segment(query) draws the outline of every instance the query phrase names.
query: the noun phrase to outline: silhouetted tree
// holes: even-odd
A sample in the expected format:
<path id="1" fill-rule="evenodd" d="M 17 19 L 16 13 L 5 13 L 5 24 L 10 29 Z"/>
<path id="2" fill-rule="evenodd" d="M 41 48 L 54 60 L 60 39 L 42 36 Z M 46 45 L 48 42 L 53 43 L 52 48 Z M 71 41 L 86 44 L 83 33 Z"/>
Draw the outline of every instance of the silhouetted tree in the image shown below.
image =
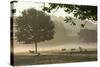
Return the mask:
<path id="1" fill-rule="evenodd" d="M 49 13 L 53 10 L 55 9 L 54 13 L 55 12 L 60 8 L 64 8 L 64 11 L 70 14 L 71 13 L 73 12 L 74 16 L 78 18 L 83 20 L 84 19 L 90 19 L 97 20 L 97 6 L 81 5 L 67 4 L 53 3 L 49 3 L 50 6 L 44 6 L 43 10 L 48 12 Z"/>
<path id="2" fill-rule="evenodd" d="M 16 31 L 17 29 L 16 33 L 16 37 L 17 41 L 22 43 L 27 44 L 35 43 L 35 53 L 37 53 L 37 43 L 42 41 L 49 40 L 53 39 L 54 31 L 54 25 L 50 18 L 50 16 L 41 11 L 39 11 L 33 8 L 32 8 L 22 11 L 22 15 L 17 17 L 16 20 L 16 25 L 15 23 L 16 27 Z"/>
<path id="3" fill-rule="evenodd" d="M 85 19 L 88 19 L 88 20 L 94 20 L 94 21 L 97 21 L 97 6 L 89 6 L 89 5 L 60 4 L 60 3 L 49 3 L 49 6 L 46 6 L 45 4 L 43 9 L 43 11 L 49 12 L 48 13 L 51 13 L 52 10 L 54 14 L 59 8 L 63 8 L 66 13 L 70 14 L 70 13 L 73 13 L 74 17 L 76 17 L 77 19 L 85 20 Z M 76 25 L 76 23 L 72 20 L 72 18 L 67 18 L 68 16 L 66 16 L 65 21 L 68 22 L 68 20 L 71 21 L 70 23 L 71 23 L 71 25 Z M 82 22 L 81 27 L 83 27 L 83 29 L 86 23 L 83 24 Z M 72 21 L 71 20 L 72 20 Z"/>

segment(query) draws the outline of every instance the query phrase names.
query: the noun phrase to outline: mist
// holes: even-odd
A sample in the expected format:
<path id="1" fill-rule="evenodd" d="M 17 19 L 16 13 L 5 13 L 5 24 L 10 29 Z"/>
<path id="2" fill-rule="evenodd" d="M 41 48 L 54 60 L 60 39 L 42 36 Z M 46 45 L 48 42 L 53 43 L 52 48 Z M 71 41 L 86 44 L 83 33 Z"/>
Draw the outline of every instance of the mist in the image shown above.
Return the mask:
<path id="1" fill-rule="evenodd" d="M 69 50 L 69 49 L 74 48 L 78 49 L 79 45 L 80 46 L 84 48 L 91 49 L 96 49 L 97 47 L 97 25 L 95 24 L 87 23 L 85 26 L 85 28 L 81 28 L 80 25 L 83 21 L 79 20 L 74 21 L 77 23 L 77 26 L 71 26 L 70 23 L 65 23 L 64 18 L 60 16 L 61 17 L 51 16 L 51 20 L 54 21 L 55 28 L 54 31 L 55 29 L 54 39 L 38 43 L 37 46 L 38 44 L 38 51 L 49 51 L 56 50 L 58 51 L 62 49 L 63 48 L 65 48 Z M 15 40 L 14 41 L 14 52 L 23 52 L 31 50 L 34 50 L 34 44 L 22 44 L 18 42 Z"/>

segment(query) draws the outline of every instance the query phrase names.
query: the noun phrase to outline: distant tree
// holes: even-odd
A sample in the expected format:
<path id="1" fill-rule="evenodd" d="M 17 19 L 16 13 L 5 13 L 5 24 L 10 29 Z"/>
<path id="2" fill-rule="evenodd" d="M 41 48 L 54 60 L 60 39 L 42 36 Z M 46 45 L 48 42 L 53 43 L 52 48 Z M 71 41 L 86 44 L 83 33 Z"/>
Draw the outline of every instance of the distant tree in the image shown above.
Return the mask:
<path id="1" fill-rule="evenodd" d="M 55 26 L 54 25 L 50 18 L 50 16 L 49 16 L 43 12 L 41 11 L 39 11 L 33 8 L 32 8 L 22 11 L 22 15 L 17 17 L 16 20 L 16 25 L 15 23 L 16 27 L 15 25 L 17 31 L 16 31 L 15 35 L 16 33 L 15 37 L 16 36 L 17 41 L 25 44 L 30 44 L 35 43 L 35 53 L 37 53 L 37 43 L 42 41 L 49 40 L 53 39 L 54 31 L 55 33 L 54 28 Z"/>
<path id="2" fill-rule="evenodd" d="M 72 4 L 74 5 L 70 4 L 65 4 L 53 3 L 49 3 L 49 6 L 44 6 L 43 11 L 45 11 L 49 13 L 51 13 L 52 10 L 54 10 L 53 14 L 54 13 L 60 8 L 64 8 L 64 11 L 69 14 L 72 13 L 73 13 L 74 17 L 75 17 L 82 20 L 87 19 L 91 20 L 95 20 L 96 22 L 97 18 L 97 6 L 81 5 L 76 5 Z M 72 20 L 71 23 L 72 25 L 76 25 L 76 22 L 75 24 Z M 85 24 L 81 24 L 81 27 L 84 27 Z M 68 22 L 68 17 L 67 19 L 67 16 L 65 20 L 67 20 L 66 22 Z M 69 19 L 73 19 L 71 18 L 69 18 Z"/>

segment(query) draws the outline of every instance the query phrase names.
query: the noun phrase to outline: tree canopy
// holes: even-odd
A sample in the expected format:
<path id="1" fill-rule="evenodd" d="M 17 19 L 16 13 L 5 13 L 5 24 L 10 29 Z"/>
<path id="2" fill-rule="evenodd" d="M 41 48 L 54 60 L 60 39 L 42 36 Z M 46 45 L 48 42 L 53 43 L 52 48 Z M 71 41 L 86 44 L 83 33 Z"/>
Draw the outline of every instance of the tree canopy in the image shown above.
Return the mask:
<path id="1" fill-rule="evenodd" d="M 15 23 L 16 27 L 16 31 L 17 29 L 16 34 L 16 38 L 18 42 L 25 43 L 26 44 L 35 43 L 36 47 L 36 53 L 37 51 L 37 43 L 42 41 L 49 40 L 53 39 L 54 31 L 54 27 L 55 27 L 53 23 L 53 21 L 51 21 L 50 16 L 49 16 L 43 12 L 41 11 L 39 11 L 33 8 L 29 8 L 31 9 L 24 10 L 22 13 L 22 15 L 17 17 L 16 20 L 16 25 Z"/>
<path id="2" fill-rule="evenodd" d="M 49 13 L 51 13 L 51 11 L 55 9 L 54 14 L 59 8 L 63 8 L 65 12 L 69 14 L 72 13 L 73 13 L 73 14 L 75 18 L 70 17 L 66 16 L 65 19 L 66 24 L 68 22 L 72 23 L 70 24 L 75 26 L 77 24 L 72 20 L 76 18 L 77 19 L 85 20 L 85 19 L 97 21 L 97 6 L 81 5 L 76 5 L 72 4 L 74 5 L 70 4 L 65 4 L 53 3 L 49 3 L 49 6 L 43 6 L 45 7 L 41 10 L 45 11 Z M 81 27 L 85 28 L 84 27 L 86 23 L 83 24 L 82 22 Z"/>
<path id="3" fill-rule="evenodd" d="M 49 7 L 45 6 L 44 6 L 43 10 L 48 12 L 49 14 L 53 9 L 57 9 L 56 10 L 60 8 L 64 8 L 64 11 L 70 14 L 71 13 L 73 13 L 75 15 L 73 16 L 83 20 L 84 19 L 88 19 L 97 20 L 97 6 L 81 5 L 76 5 L 72 4 L 74 5 L 70 4 L 65 4 L 53 3 L 49 3 L 50 6 Z"/>

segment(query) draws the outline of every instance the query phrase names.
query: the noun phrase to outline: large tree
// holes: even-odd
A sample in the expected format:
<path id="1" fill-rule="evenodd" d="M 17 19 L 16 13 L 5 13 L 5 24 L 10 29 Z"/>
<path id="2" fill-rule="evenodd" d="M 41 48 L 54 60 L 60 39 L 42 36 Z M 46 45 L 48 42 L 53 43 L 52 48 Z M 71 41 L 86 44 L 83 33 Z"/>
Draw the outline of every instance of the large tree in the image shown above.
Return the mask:
<path id="1" fill-rule="evenodd" d="M 16 20 L 16 25 L 15 23 L 16 27 L 16 31 L 17 29 L 16 33 L 16 37 L 17 41 L 22 43 L 27 44 L 35 43 L 35 51 L 37 54 L 37 43 L 42 41 L 49 40 L 53 39 L 54 31 L 54 27 L 55 27 L 53 23 L 50 18 L 50 16 L 45 13 L 41 11 L 39 11 L 33 8 L 32 8 L 22 11 L 22 15 L 17 17 Z"/>

